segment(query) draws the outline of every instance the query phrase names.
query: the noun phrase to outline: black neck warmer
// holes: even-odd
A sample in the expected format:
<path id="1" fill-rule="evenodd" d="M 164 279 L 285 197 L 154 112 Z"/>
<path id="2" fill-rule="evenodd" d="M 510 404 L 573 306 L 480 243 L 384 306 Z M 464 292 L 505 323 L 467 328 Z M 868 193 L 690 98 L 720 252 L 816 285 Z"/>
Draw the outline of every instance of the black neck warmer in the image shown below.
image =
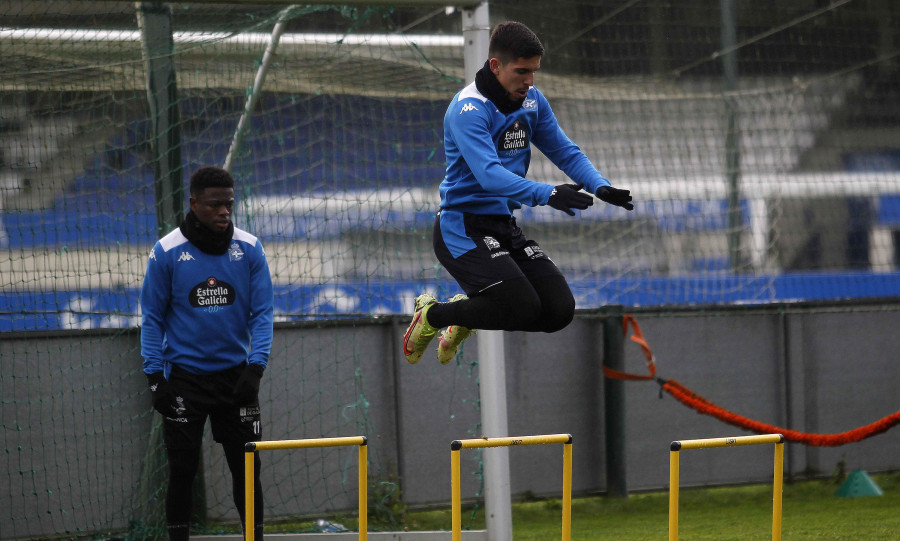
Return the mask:
<path id="1" fill-rule="evenodd" d="M 234 227 L 233 223 L 229 223 L 228 229 L 220 233 L 215 232 L 201 224 L 192 210 L 185 217 L 179 228 L 183 235 L 193 244 L 203 252 L 214 255 L 222 255 L 226 253 L 230 244 L 234 231 Z"/>
<path id="2" fill-rule="evenodd" d="M 513 113 L 522 106 L 524 100 L 511 100 L 506 90 L 500 83 L 497 78 L 490 69 L 490 60 L 488 60 L 482 68 L 476 73 L 475 80 L 476 87 L 481 94 L 488 98 L 491 102 L 495 104 L 499 111 L 506 115 Z"/>

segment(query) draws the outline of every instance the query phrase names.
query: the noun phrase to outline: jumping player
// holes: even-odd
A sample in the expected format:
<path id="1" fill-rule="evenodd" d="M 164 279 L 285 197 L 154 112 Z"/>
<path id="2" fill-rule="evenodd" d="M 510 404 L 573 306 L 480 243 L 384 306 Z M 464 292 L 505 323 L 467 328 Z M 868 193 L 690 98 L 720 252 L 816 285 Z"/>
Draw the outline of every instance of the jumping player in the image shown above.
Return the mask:
<path id="1" fill-rule="evenodd" d="M 413 319 L 403 338 L 403 350 L 409 363 L 417 363 L 439 329 L 446 327 L 439 339 L 437 353 L 440 363 L 449 363 L 462 343 L 476 329 L 553 332 L 564 329 L 574 318 L 575 300 L 564 276 L 534 240 L 527 239 L 512 213 L 522 206 L 548 205 L 572 216 L 594 204 L 592 194 L 607 203 L 633 211 L 631 192 L 612 187 L 573 141 L 562 131 L 546 98 L 533 84 L 544 50 L 539 38 L 520 22 L 504 22 L 495 27 L 490 37 L 489 58 L 475 76 L 475 80 L 454 96 L 444 116 L 444 143 L 447 165 L 445 177 L 440 186 L 441 204 L 433 228 L 433 247 L 438 260 L 466 293 L 442 303 L 426 292 L 415 300 Z M 554 186 L 526 179 L 533 144 L 575 183 Z"/>

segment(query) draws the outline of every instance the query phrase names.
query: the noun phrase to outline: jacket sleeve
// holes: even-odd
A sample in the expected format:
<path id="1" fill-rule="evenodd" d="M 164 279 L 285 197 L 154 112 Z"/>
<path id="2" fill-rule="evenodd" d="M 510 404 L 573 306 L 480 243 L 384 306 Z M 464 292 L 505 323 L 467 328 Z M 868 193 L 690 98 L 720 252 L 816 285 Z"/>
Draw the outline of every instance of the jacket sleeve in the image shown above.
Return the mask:
<path id="1" fill-rule="evenodd" d="M 455 107 L 463 112 L 451 115 L 454 120 L 451 129 L 456 143 L 466 163 L 481 186 L 487 191 L 514 200 L 523 205 L 534 206 L 545 204 L 553 191 L 553 186 L 529 180 L 510 171 L 503 166 L 497 153 L 491 136 L 488 106 L 479 100 L 462 100 Z M 475 106 L 471 109 L 464 109 L 459 105 L 469 103 Z"/>
<path id="2" fill-rule="evenodd" d="M 586 190 L 594 194 L 599 186 L 609 186 L 610 182 L 594 166 L 580 148 L 561 129 L 549 103 L 542 94 L 538 94 L 538 108 L 539 114 L 538 125 L 532 140 L 537 148 L 561 170 L 570 178 L 577 183 L 584 183 Z"/>
<path id="3" fill-rule="evenodd" d="M 163 354 L 165 343 L 165 315 L 168 309 L 171 287 L 171 269 L 159 242 L 157 242 L 150 253 L 140 296 L 140 303 L 142 315 L 142 321 L 140 338 L 143 361 L 143 372 L 147 374 L 164 371 L 165 365 Z"/>
<path id="4" fill-rule="evenodd" d="M 250 268 L 251 301 L 250 306 L 251 311 L 248 323 L 248 329 L 251 336 L 248 362 L 252 364 L 258 364 L 265 368 L 270 354 L 273 335 L 274 297 L 273 284 L 266 256 L 260 240 L 257 239 L 256 245 L 253 247 L 254 253 Z"/>

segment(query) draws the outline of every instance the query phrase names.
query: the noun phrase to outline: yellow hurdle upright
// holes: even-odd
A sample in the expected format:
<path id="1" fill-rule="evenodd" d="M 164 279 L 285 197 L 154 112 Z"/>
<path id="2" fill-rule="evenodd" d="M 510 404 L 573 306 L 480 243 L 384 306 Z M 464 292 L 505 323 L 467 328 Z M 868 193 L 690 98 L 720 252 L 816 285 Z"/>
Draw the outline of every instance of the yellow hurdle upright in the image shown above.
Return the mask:
<path id="1" fill-rule="evenodd" d="M 670 444 L 670 477 L 669 500 L 669 541 L 678 541 L 679 473 L 679 458 L 681 450 L 718 448 L 762 444 L 775 444 L 773 480 L 773 512 L 772 541 L 781 541 L 783 477 L 784 435 L 780 434 L 767 434 L 761 435 L 675 441 Z"/>
<path id="2" fill-rule="evenodd" d="M 254 541 L 255 530 L 253 526 L 255 517 L 254 498 L 254 456 L 256 452 L 266 450 L 351 446 L 355 445 L 359 447 L 358 456 L 358 487 L 359 541 L 367 541 L 367 438 L 363 436 L 352 436 L 350 437 L 318 438 L 312 439 L 248 442 L 245 446 L 245 514 L 244 535 L 245 541 Z"/>
<path id="3" fill-rule="evenodd" d="M 555 434 L 553 435 L 540 435 L 513 437 L 483 438 L 478 439 L 454 440 L 451 445 L 452 541 L 461 541 L 461 510 L 460 453 L 461 449 L 519 446 L 523 445 L 564 444 L 563 467 L 562 522 L 562 541 L 571 541 L 571 503 L 572 481 L 572 434 Z"/>

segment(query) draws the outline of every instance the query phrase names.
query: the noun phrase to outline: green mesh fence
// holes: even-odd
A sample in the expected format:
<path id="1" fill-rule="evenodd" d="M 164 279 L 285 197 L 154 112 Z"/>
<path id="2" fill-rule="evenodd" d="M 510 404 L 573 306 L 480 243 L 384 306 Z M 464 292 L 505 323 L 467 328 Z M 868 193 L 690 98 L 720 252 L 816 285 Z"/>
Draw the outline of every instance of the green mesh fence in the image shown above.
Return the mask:
<path id="1" fill-rule="evenodd" d="M 148 443 L 151 415 L 138 372 L 138 294 L 149 247 L 176 224 L 185 177 L 198 165 L 229 163 L 238 181 L 238 225 L 262 237 L 276 284 L 276 321 L 328 321 L 409 312 L 415 294 L 427 289 L 447 296 L 459 291 L 431 252 L 431 227 L 444 168 L 442 118 L 450 97 L 465 84 L 461 12 L 445 7 L 334 6 L 239 3 L 11 2 L 0 6 L 0 328 L 3 445 L 9 490 L 0 491 L 0 538 L 92 534 L 153 524 L 158 449 Z M 556 1 L 550 10 L 541 2 L 504 0 L 490 3 L 491 22 L 519 19 L 537 31 L 547 50 L 535 83 L 549 98 L 562 127 L 615 185 L 631 189 L 637 205 L 633 214 L 597 205 L 574 220 L 547 208 L 523 209 L 520 221 L 568 276 L 580 308 L 756 302 L 895 296 L 900 292 L 897 243 L 900 220 L 900 7 L 890 0 L 737 4 L 732 17 L 715 1 Z M 302 392 L 272 385 L 275 414 L 300 416 L 291 426 L 304 433 L 336 428 L 364 433 L 370 416 L 360 358 L 366 355 L 364 339 L 338 347 L 326 328 L 316 340 L 283 339 L 272 357 L 332 358 L 319 366 L 291 365 L 290 380 L 310 382 Z M 300 490 L 287 483 L 271 506 L 273 515 L 314 514 L 338 507 L 353 490 L 352 451 L 345 455 L 281 459 Z M 536 150 L 529 176 L 554 185 L 566 179 Z M 333 477 L 350 477 L 341 492 L 310 501 L 303 491 Z M 207 491 L 209 517 L 227 516 L 231 496 Z M 103 415 L 127 411 L 135 426 L 114 426 Z M 463 397 L 475 387 L 463 361 L 458 367 Z M 279 22 L 284 30 L 267 64 L 265 51 Z M 324 373 L 340 392 L 318 393 Z M 68 464 L 63 447 L 79 449 L 78 462 Z M 43 437 L 53 422 L 64 441 Z M 267 65 L 264 85 L 253 87 L 262 65 Z M 162 87 L 156 77 L 174 74 L 174 84 Z M 224 464 L 216 461 L 207 468 L 224 477 Z M 295 395 L 309 401 L 292 410 Z M 95 392 L 108 397 L 90 407 Z"/>

